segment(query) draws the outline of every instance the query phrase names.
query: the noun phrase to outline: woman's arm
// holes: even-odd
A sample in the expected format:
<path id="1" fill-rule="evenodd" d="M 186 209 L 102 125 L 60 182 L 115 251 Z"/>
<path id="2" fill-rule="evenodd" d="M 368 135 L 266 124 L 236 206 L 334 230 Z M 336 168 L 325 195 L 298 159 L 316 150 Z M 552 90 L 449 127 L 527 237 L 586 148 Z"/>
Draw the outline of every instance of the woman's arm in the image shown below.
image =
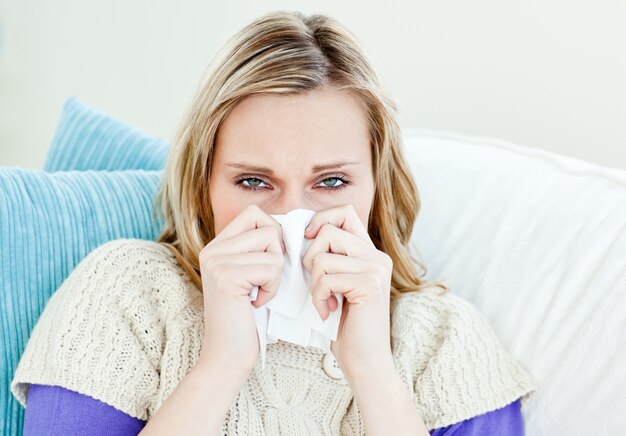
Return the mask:
<path id="1" fill-rule="evenodd" d="M 196 435 L 219 434 L 227 412 L 249 375 L 234 370 L 223 364 L 219 364 L 215 361 L 199 361 L 178 385 L 166 401 L 149 421 L 139 435 L 144 436 L 182 434 L 191 436 Z"/>
<path id="2" fill-rule="evenodd" d="M 23 432 L 24 436 L 46 435 L 50 436 L 83 435 L 136 436 L 145 425 L 144 421 L 131 416 L 105 403 L 94 398 L 60 386 L 52 385 L 30 384 L 27 393 L 27 405 L 25 409 Z"/>
<path id="3" fill-rule="evenodd" d="M 431 432 L 431 436 L 476 436 L 497 434 L 499 436 L 523 436 L 525 433 L 523 417 L 521 410 L 521 402 L 519 399 L 502 408 L 482 414 L 447 427 L 435 429 Z"/>
<path id="4" fill-rule="evenodd" d="M 218 367 L 217 365 L 198 363 L 186 376 L 148 424 L 92 397 L 57 386 L 31 384 L 28 391 L 23 431 L 24 435 L 59 435 L 76 434 L 128 436 L 162 434 L 218 434 L 227 411 L 246 378 Z"/>
<path id="5" fill-rule="evenodd" d="M 369 372 L 366 376 L 355 378 L 347 377 L 352 390 L 359 406 L 367 435 L 410 435 L 429 436 L 429 432 L 416 408 L 407 388 L 400 378 L 395 367 Z"/>

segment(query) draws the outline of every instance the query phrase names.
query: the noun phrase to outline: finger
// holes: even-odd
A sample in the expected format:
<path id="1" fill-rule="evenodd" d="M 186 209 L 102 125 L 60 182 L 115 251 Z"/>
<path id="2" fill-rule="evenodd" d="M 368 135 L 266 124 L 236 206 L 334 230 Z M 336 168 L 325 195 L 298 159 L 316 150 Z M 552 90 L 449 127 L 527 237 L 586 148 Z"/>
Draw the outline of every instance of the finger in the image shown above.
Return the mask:
<path id="1" fill-rule="evenodd" d="M 263 265 L 280 267 L 282 271 L 282 266 L 286 257 L 282 254 L 270 252 L 246 252 L 244 253 L 238 252 L 233 254 L 224 254 L 216 257 L 214 261 L 218 269 L 222 265 Z"/>
<path id="2" fill-rule="evenodd" d="M 252 204 L 247 207 L 230 222 L 219 234 L 215 236 L 215 239 L 220 240 L 228 239 L 247 230 L 251 230 L 265 226 L 268 226 L 275 229 L 281 243 L 283 239 L 283 233 L 282 226 L 272 217 L 255 204 Z"/>
<path id="3" fill-rule="evenodd" d="M 278 268 L 274 265 L 268 265 L 251 264 L 247 265 L 225 265 L 219 273 L 220 279 L 215 281 L 215 288 L 219 294 L 231 294 L 233 289 L 236 297 L 245 297 L 249 302 L 249 294 L 251 289 L 255 286 L 259 286 L 259 294 L 266 294 L 275 295 L 279 287 L 281 275 Z M 224 292 L 223 289 L 230 289 L 230 292 Z"/>
<path id="4" fill-rule="evenodd" d="M 381 274 L 385 275 L 385 272 L 381 266 L 371 262 L 358 258 L 331 253 L 318 253 L 314 258 L 312 264 L 309 281 L 309 286 L 312 290 L 317 284 L 317 282 L 322 275 L 339 273 L 360 274 L 372 271 L 376 271 Z"/>
<path id="5" fill-rule="evenodd" d="M 326 321 L 332 312 L 336 310 L 339 305 L 338 298 L 334 295 L 335 289 L 341 293 L 352 291 L 355 283 L 355 274 L 330 274 L 322 277 L 318 282 L 316 287 L 311 290 L 311 301 L 323 321 Z"/>
<path id="6" fill-rule="evenodd" d="M 361 304 L 376 297 L 375 293 L 370 291 L 372 279 L 371 274 L 329 274 L 321 277 L 316 286 L 311 293 L 312 303 L 320 315 L 321 319 L 325 321 L 330 315 L 331 311 L 337 308 L 331 300 L 337 301 L 337 297 L 332 294 L 343 295 L 347 302 L 351 304 Z M 331 303 L 335 307 L 331 310 Z M 373 281 L 378 282 L 375 278 Z"/>
<path id="7" fill-rule="evenodd" d="M 350 204 L 334 207 L 317 212 L 311 219 L 304 236 L 311 238 L 316 238 L 318 232 L 324 224 L 331 224 L 352 234 L 373 245 L 370 237 L 364 225 L 353 206 Z"/>
<path id="8" fill-rule="evenodd" d="M 330 311 L 330 313 L 334 312 L 337 308 L 339 303 L 338 302 L 337 297 L 333 294 L 331 294 L 331 296 L 327 301 L 328 307 Z"/>
<path id="9" fill-rule="evenodd" d="M 258 288 L 257 296 L 255 300 L 250 303 L 256 308 L 262 307 L 265 304 L 272 300 L 277 294 L 281 282 L 282 274 L 282 265 L 274 265 L 263 266 L 270 275 L 270 279 L 264 284 L 255 284 Z"/>
<path id="10" fill-rule="evenodd" d="M 314 240 L 311 242 L 302 258 L 302 263 L 306 270 L 311 272 L 313 259 L 320 253 L 331 253 L 358 258 L 365 260 L 373 260 L 375 256 L 374 252 L 378 252 L 373 244 L 369 243 L 358 237 L 350 233 L 331 224 L 324 224 Z"/>
<path id="11" fill-rule="evenodd" d="M 226 254 L 240 254 L 248 252 L 269 252 L 284 255 L 284 249 L 281 240 L 277 237 L 274 229 L 270 226 L 263 226 L 256 229 L 247 230 L 235 235 L 231 238 L 219 240 L 212 243 L 203 250 L 207 252 L 206 254 L 213 252 L 221 255 Z"/>

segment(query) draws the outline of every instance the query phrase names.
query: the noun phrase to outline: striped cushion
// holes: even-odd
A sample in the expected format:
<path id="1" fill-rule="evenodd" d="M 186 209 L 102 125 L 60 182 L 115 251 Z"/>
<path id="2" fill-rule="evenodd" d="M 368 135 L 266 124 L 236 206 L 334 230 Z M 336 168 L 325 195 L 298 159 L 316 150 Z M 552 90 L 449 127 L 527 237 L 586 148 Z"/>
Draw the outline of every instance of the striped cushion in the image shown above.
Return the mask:
<path id="1" fill-rule="evenodd" d="M 4 386 L 8 386 L 31 331 L 49 298 L 80 260 L 96 247 L 110 240 L 121 238 L 156 239 L 162 222 L 153 220 L 152 205 L 163 171 L 128 170 L 124 171 L 62 171 L 51 173 L 39 170 L 0 167 L 0 325 L 0 355 L 4 357 L 0 362 L 0 380 Z M 0 390 L 0 434 L 21 435 L 24 410 L 10 394 L 8 389 Z"/>
<path id="2" fill-rule="evenodd" d="M 169 147 L 166 141 L 160 138 L 148 135 L 138 128 L 126 122 L 90 107 L 73 95 L 65 102 L 57 129 L 44 164 L 43 170 L 50 172 L 65 170 L 118 170 L 133 169 L 158 170 L 163 168 Z"/>

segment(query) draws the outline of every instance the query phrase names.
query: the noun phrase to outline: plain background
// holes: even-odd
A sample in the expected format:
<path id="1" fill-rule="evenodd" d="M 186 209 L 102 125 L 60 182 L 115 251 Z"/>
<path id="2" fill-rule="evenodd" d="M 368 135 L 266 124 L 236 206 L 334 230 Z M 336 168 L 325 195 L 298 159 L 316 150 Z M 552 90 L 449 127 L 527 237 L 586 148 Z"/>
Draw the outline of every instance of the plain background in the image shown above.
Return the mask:
<path id="1" fill-rule="evenodd" d="M 399 121 L 402 127 L 416 127 L 504 139 L 527 146 L 541 148 L 606 166 L 626 169 L 626 4 L 625 0 L 433 1 L 392 2 L 330 1 L 178 1 L 132 0 L 82 1 L 0 0 L 0 165 L 41 169 L 65 99 L 74 94 L 91 106 L 136 125 L 147 133 L 171 140 L 209 61 L 222 43 L 250 21 L 267 12 L 280 9 L 333 15 L 358 36 L 369 58 L 400 109 Z"/>

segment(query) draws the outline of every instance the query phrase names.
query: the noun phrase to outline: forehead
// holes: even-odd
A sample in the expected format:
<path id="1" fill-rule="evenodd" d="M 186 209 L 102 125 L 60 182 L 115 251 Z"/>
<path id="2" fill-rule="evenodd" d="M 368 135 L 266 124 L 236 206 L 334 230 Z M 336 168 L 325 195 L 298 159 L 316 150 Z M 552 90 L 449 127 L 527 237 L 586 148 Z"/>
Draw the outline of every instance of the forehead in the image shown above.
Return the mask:
<path id="1" fill-rule="evenodd" d="M 369 154 L 369 135 L 365 109 L 358 98 L 347 93 L 331 88 L 322 88 L 317 90 L 296 94 L 257 94 L 247 97 L 232 110 L 220 126 L 216 140 L 216 157 L 255 157 L 265 160 L 277 154 L 296 157 L 313 156 L 331 153 L 345 158 Z"/>

